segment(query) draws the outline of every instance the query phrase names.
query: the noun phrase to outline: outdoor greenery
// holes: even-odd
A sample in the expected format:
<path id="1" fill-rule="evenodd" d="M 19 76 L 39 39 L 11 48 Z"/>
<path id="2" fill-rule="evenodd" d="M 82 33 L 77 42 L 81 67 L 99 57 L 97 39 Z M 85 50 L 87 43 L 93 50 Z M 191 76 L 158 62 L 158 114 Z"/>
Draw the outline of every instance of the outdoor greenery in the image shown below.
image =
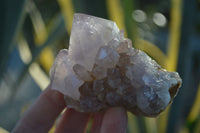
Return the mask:
<path id="1" fill-rule="evenodd" d="M 31 0 L 0 0 L 0 14 L 1 18 L 0 23 L 0 133 L 10 132 L 23 113 L 45 88 L 49 82 L 48 73 L 58 51 L 64 48 L 68 48 L 73 16 L 76 12 L 88 14 L 112 20 L 116 22 L 120 29 L 124 29 L 126 37 L 131 38 L 133 42 L 133 47 L 143 50 L 149 54 L 153 58 L 163 67 L 170 71 L 178 71 L 183 81 L 183 84 L 177 96 L 171 106 L 157 118 L 136 117 L 129 113 L 128 114 L 129 119 L 128 124 L 127 133 L 184 133 L 200 133 L 200 38 L 200 0 L 121 0 Z M 50 132 L 55 131 L 53 126 Z"/>

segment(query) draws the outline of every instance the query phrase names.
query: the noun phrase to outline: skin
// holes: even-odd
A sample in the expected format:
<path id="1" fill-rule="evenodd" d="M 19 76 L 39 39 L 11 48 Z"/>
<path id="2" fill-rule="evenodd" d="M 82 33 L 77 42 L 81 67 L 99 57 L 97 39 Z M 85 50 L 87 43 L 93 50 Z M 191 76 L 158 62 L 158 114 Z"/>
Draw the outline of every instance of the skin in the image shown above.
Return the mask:
<path id="1" fill-rule="evenodd" d="M 106 112 L 100 113 L 81 113 L 74 110 L 66 107 L 63 96 L 60 92 L 47 88 L 46 90 L 41 93 L 41 94 L 35 102 L 24 114 L 15 127 L 12 132 L 15 133 L 23 133 L 27 132 L 32 133 L 45 133 L 49 131 L 57 118 L 64 109 L 66 109 L 64 113 L 62 115 L 60 120 L 57 124 L 56 126 L 55 133 L 84 133 L 86 130 L 88 123 L 89 120 L 92 119 L 92 125 L 90 131 L 90 133 L 124 133 L 126 132 L 127 122 L 127 115 L 126 110 L 120 107 L 115 107 L 109 108 Z"/>

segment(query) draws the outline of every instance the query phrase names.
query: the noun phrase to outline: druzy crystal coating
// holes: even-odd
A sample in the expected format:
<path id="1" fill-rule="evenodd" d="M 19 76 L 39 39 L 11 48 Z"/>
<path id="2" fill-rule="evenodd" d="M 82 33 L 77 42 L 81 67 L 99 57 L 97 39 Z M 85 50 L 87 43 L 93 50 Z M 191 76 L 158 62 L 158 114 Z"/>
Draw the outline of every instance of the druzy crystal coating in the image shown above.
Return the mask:
<path id="1" fill-rule="evenodd" d="M 70 40 L 69 50 L 65 49 L 59 52 L 53 65 L 50 71 L 51 88 L 59 91 L 65 95 L 65 99 L 67 106 L 81 112 L 94 112 L 101 111 L 113 106 L 121 106 L 136 115 L 154 117 L 160 114 L 172 101 L 181 85 L 182 81 L 177 72 L 168 72 L 159 65 L 145 53 L 137 49 L 132 48 L 132 43 L 130 39 L 124 38 L 123 30 L 119 30 L 115 22 L 96 17 L 83 14 L 75 14 L 74 16 Z"/>

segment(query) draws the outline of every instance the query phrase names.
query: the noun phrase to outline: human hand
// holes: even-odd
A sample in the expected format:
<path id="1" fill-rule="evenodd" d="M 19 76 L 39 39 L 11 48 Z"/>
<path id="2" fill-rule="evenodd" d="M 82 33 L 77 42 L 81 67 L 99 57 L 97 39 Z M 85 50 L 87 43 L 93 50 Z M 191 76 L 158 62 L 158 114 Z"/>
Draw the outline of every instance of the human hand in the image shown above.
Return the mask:
<path id="1" fill-rule="evenodd" d="M 127 120 L 127 116 L 126 111 L 122 108 L 118 107 L 114 107 L 109 109 L 105 112 L 103 113 L 82 113 L 78 112 L 73 109 L 67 108 L 66 110 L 61 117 L 61 118 L 56 127 L 55 132 L 56 133 L 84 133 L 86 130 L 88 122 L 92 116 L 93 120 L 92 125 L 90 132 L 93 133 L 124 133 L 126 132 Z M 15 133 L 45 133 L 49 131 L 53 125 L 56 119 L 66 106 L 64 100 L 63 95 L 57 91 L 49 88 L 47 88 L 39 97 L 36 101 L 26 112 L 13 130 L 12 132 Z"/>

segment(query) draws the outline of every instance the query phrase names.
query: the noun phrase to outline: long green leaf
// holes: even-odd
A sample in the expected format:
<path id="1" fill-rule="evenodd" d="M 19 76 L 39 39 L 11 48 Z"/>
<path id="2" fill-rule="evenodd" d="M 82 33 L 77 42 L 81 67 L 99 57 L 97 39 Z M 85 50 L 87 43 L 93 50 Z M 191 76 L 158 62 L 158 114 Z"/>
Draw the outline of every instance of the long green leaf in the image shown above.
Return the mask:
<path id="1" fill-rule="evenodd" d="M 20 30 L 23 23 L 24 18 L 25 14 L 25 6 L 26 0 L 19 0 L 21 1 L 13 0 L 2 0 L 1 2 L 1 6 L 2 6 L 0 14 L 2 18 L 1 21 L 1 31 L 0 36 L 1 40 L 0 57 L 0 80 L 2 77 L 2 75 L 6 67 L 7 61 L 9 57 L 9 54 L 13 48 L 14 42 Z"/>
<path id="2" fill-rule="evenodd" d="M 198 86 L 200 78 L 200 72 L 199 68 L 200 64 L 195 60 L 194 51 L 192 51 L 191 39 L 194 26 L 195 18 L 196 18 L 195 13 L 197 9 L 197 2 L 196 0 L 192 0 L 190 1 L 184 0 L 184 4 L 182 17 L 183 17 L 181 29 L 180 48 L 179 58 L 178 65 L 178 70 L 183 81 L 182 89 L 181 87 L 179 93 L 177 96 L 174 101 L 174 102 L 171 107 L 170 114 L 168 122 L 168 126 L 167 131 L 169 133 L 175 133 L 180 132 L 181 129 L 186 121 L 186 119 L 194 102 L 195 96 L 197 93 Z"/>
<path id="3" fill-rule="evenodd" d="M 124 13 L 125 24 L 127 32 L 128 38 L 129 38 L 133 41 L 133 45 L 135 45 L 135 44 L 134 40 L 135 41 L 137 37 L 137 30 L 136 25 L 133 19 L 132 18 L 132 11 L 133 13 L 135 6 L 134 8 L 135 4 L 134 0 L 123 0 L 122 2 Z"/>
<path id="4" fill-rule="evenodd" d="M 9 100 L 12 100 L 12 97 L 13 99 L 20 85 L 24 79 L 27 73 L 28 73 L 28 69 L 32 63 L 36 61 L 39 56 L 41 52 L 45 47 L 50 46 L 54 44 L 60 40 L 66 32 L 65 27 L 64 20 L 63 18 L 59 16 L 60 17 L 56 18 L 60 20 L 58 24 L 56 25 L 55 26 L 55 27 L 48 37 L 46 41 L 45 40 L 44 44 L 36 48 L 33 52 L 32 59 L 29 64 L 25 64 L 23 70 L 20 74 L 19 77 L 16 82 L 12 85 L 11 90 L 12 90 L 11 99 Z"/>

